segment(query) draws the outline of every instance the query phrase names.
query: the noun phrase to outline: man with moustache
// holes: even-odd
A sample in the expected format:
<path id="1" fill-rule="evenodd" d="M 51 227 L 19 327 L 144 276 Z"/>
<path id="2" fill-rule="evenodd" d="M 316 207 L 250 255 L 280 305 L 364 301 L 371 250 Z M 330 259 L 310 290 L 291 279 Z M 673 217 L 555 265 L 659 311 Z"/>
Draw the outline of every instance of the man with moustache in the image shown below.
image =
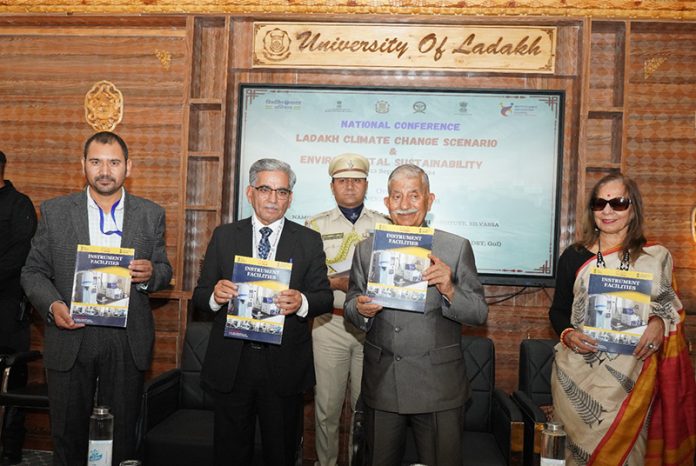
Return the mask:
<path id="1" fill-rule="evenodd" d="M 292 203 L 292 190 L 297 179 L 289 165 L 279 160 L 261 158 L 250 167 L 246 197 L 255 212 L 251 217 L 216 228 L 208 246 L 199 280 L 193 294 L 193 303 L 199 310 L 216 313 L 201 376 L 203 388 L 214 398 L 214 456 L 216 465 L 252 465 L 255 428 L 257 417 L 260 427 L 264 462 L 267 466 L 294 465 L 302 432 L 304 392 L 315 384 L 309 319 L 330 310 L 333 298 L 329 285 L 320 234 L 283 217 Z M 227 309 L 231 299 L 237 297 L 237 285 L 231 281 L 235 255 L 293 263 L 289 289 L 277 294 L 274 301 L 285 317 L 281 346 L 224 337 Z"/>
<path id="2" fill-rule="evenodd" d="M 470 393 L 460 341 L 462 324 L 481 325 L 486 321 L 488 310 L 477 274 L 472 250 L 468 240 L 437 229 L 434 234 L 430 265 L 423 273 L 423 279 L 429 281 L 424 314 L 383 307 L 373 303 L 365 293 L 372 251 L 372 237 L 359 243 L 355 251 L 345 308 L 346 316 L 357 326 L 366 331 L 362 393 L 366 408 L 366 430 L 368 463 L 382 466 L 401 465 L 407 424 L 412 426 L 420 463 L 442 466 L 460 466 L 462 461 L 461 442 L 463 431 L 465 405 Z M 401 165 L 393 171 L 388 180 L 388 195 L 384 201 L 394 225 L 422 226 L 435 198 L 429 190 L 429 178 L 422 169 L 414 165 Z"/>
<path id="3" fill-rule="evenodd" d="M 47 372 L 53 446 L 53 464 L 71 466 L 85 463 L 87 456 L 89 421 L 96 392 L 98 405 L 107 405 L 114 416 L 113 464 L 136 456 L 136 441 L 135 434 L 145 371 L 150 367 L 154 337 L 154 323 L 147 293 L 165 288 L 169 283 L 172 271 L 166 255 L 164 235 L 165 225 L 165 212 L 159 205 L 131 194 L 124 189 L 124 181 L 131 173 L 132 165 L 126 144 L 121 137 L 111 132 L 99 132 L 90 137 L 84 145 L 82 165 L 88 186 L 83 191 L 49 200 L 42 204 L 38 229 L 22 273 L 21 282 L 30 301 L 46 321 L 44 360 Z M 87 326 L 73 322 L 69 311 L 72 292 L 77 247 L 81 244 L 108 247 L 135 248 L 135 258 L 129 266 L 132 279 L 126 328 Z"/>
<path id="4" fill-rule="evenodd" d="M 328 269 L 338 273 L 328 276 L 334 297 L 332 313 L 319 316 L 314 319 L 312 334 L 315 370 L 317 381 L 315 389 L 315 442 L 319 466 L 335 466 L 338 460 L 339 440 L 339 423 L 347 385 L 350 378 L 351 408 L 354 412 L 360 389 L 362 370 L 364 332 L 343 318 L 343 307 L 348 286 L 348 270 L 343 270 L 351 261 L 356 244 L 373 232 L 376 224 L 390 222 L 387 218 L 375 211 L 365 208 L 364 201 L 368 186 L 369 161 L 359 154 L 347 153 L 336 157 L 330 162 L 328 171 L 332 179 L 330 186 L 337 205 L 331 210 L 315 215 L 307 220 L 307 226 L 321 233 Z"/>

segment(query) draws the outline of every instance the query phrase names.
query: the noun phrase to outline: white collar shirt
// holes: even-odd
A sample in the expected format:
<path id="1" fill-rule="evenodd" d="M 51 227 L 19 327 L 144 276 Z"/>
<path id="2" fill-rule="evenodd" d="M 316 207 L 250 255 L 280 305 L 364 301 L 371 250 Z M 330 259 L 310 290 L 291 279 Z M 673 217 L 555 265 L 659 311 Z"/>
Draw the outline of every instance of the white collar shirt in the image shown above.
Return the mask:
<path id="1" fill-rule="evenodd" d="M 103 212 L 91 195 L 90 187 L 87 187 L 86 192 L 87 198 L 90 245 L 106 247 L 121 247 L 121 235 L 115 232 L 121 233 L 123 229 L 125 189 L 121 187 L 121 196 L 114 208 L 109 212 Z"/>
<path id="2" fill-rule="evenodd" d="M 263 227 L 267 227 L 271 228 L 272 232 L 268 239 L 270 243 L 271 247 L 267 260 L 275 260 L 277 249 L 277 247 L 284 225 L 285 218 L 284 217 L 268 225 L 264 225 L 255 214 L 252 217 L 253 241 L 253 258 L 259 258 L 258 247 L 262 236 L 260 231 Z"/>

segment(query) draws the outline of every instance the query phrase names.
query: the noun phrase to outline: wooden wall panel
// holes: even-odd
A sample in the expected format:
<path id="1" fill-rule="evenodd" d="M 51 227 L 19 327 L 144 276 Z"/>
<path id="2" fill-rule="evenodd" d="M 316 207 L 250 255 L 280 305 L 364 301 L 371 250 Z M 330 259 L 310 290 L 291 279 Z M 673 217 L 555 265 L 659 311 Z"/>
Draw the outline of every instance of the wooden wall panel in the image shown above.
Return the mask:
<path id="1" fill-rule="evenodd" d="M 274 0 L 247 0 L 242 2 L 237 0 L 112 0 L 108 2 L 101 0 L 21 0 L 3 4 L 0 11 L 18 14 L 52 13 L 57 14 L 191 14 L 308 14 L 372 14 L 401 15 L 477 16 L 570 17 L 574 16 L 655 19 L 696 19 L 696 13 L 690 0 L 584 0 L 569 2 L 552 0 L 470 0 L 463 2 L 459 0 Z"/>
<path id="2" fill-rule="evenodd" d="M 9 157 L 8 174 L 17 186 L 30 194 L 37 208 L 44 200 L 81 189 L 84 183 L 80 162 L 84 140 L 94 132 L 87 124 L 84 115 L 84 96 L 95 82 L 106 79 L 112 82 L 123 92 L 125 103 L 123 120 L 116 131 L 123 136 L 129 146 L 133 169 L 126 185 L 131 192 L 153 200 L 164 206 L 168 213 L 167 246 L 170 257 L 176 257 L 178 250 L 176 239 L 176 219 L 181 198 L 179 184 L 182 108 L 184 97 L 182 90 L 182 77 L 185 73 L 185 30 L 176 27 L 162 28 L 139 27 L 131 22 L 123 29 L 96 27 L 99 19 L 92 19 L 88 25 L 68 23 L 61 27 L 39 27 L 16 19 L 2 18 L 0 22 L 0 56 L 4 57 L 0 77 L 0 139 L 3 149 Z M 157 56 L 158 52 L 169 54 L 170 60 L 166 65 Z M 110 26 L 109 19 L 102 19 Z M 182 22 L 171 20 L 174 25 Z"/>
<path id="3" fill-rule="evenodd" d="M 638 181 L 643 193 L 650 237 L 669 248 L 674 259 L 676 273 L 685 307 L 696 315 L 696 244 L 691 238 L 689 219 L 691 210 L 696 204 L 696 24 L 661 24 L 639 23 L 632 26 L 628 97 L 628 133 L 626 159 L 626 171 Z M 689 337 L 696 338 L 692 332 Z"/>
<path id="4" fill-rule="evenodd" d="M 591 108 L 614 107 L 623 105 L 623 52 L 625 45 L 625 28 L 624 23 L 613 23 L 594 23 L 592 29 L 592 41 L 590 45 L 592 49 L 589 80 L 590 84 L 589 103 Z"/>
<path id="5" fill-rule="evenodd" d="M 184 289 L 193 290 L 197 282 L 206 248 L 214 230 L 217 226 L 216 213 L 208 211 L 200 211 L 196 212 L 188 212 L 186 215 L 186 222 L 190 220 L 198 226 L 186 232 L 184 244 L 184 249 L 187 259 L 191 260 L 193 267 L 189 268 L 183 278 L 184 282 Z"/>
<path id="6" fill-rule="evenodd" d="M 621 129 L 622 121 L 619 114 L 603 113 L 592 119 L 588 120 L 587 125 L 587 133 L 586 148 L 587 152 L 585 158 L 588 164 L 601 166 L 606 161 L 614 163 L 620 163 L 621 143 Z"/>
<path id="7" fill-rule="evenodd" d="M 192 97 L 201 98 L 219 98 L 221 92 L 226 84 L 223 79 L 224 74 L 224 61 L 219 58 L 223 51 L 225 42 L 228 38 L 224 37 L 224 17 L 214 18 L 197 18 L 198 26 L 195 32 L 193 57 L 195 61 L 193 67 L 194 71 L 191 93 Z"/>
<path id="8" fill-rule="evenodd" d="M 158 299 L 152 299 L 151 305 L 155 322 L 155 341 L 152 366 L 145 377 L 148 379 L 165 371 L 179 366 L 184 332 L 182 328 L 182 306 L 180 300 Z"/>

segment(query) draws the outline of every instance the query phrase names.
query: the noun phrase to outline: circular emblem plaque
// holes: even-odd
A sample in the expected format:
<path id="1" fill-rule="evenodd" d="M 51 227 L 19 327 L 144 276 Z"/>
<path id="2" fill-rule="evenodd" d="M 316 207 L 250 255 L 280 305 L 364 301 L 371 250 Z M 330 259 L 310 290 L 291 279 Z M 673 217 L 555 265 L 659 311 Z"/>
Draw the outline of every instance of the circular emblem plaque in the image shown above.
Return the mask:
<path id="1" fill-rule="evenodd" d="M 290 54 L 290 46 L 291 40 L 286 31 L 276 28 L 267 32 L 262 42 L 264 46 L 263 51 L 265 58 L 271 61 L 282 61 L 288 58 Z"/>
<path id="2" fill-rule="evenodd" d="M 121 91 L 112 83 L 108 81 L 99 81 L 88 91 L 85 97 L 85 116 L 88 124 L 96 131 L 113 131 L 121 121 L 123 116 L 123 104 L 124 100 Z"/>

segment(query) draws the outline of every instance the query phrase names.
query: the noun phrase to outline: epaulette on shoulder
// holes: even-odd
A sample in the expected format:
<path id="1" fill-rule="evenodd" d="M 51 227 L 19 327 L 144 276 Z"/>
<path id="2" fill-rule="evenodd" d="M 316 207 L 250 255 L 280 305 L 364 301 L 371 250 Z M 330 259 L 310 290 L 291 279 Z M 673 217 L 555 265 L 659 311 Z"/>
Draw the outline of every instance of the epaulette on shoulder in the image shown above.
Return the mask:
<path id="1" fill-rule="evenodd" d="M 328 210 L 323 212 L 321 212 L 314 216 L 317 218 L 326 217 L 330 216 L 333 212 L 333 208 L 332 210 Z"/>
<path id="2" fill-rule="evenodd" d="M 330 211 L 325 211 L 320 213 L 319 213 L 309 217 L 307 221 L 310 222 L 318 220 L 322 218 L 322 217 L 326 217 L 332 212 Z"/>
<path id="3" fill-rule="evenodd" d="M 389 217 L 381 212 L 371 209 L 367 209 L 370 213 L 378 217 L 380 217 L 384 219 L 389 220 Z"/>
<path id="4" fill-rule="evenodd" d="M 332 211 L 324 211 L 308 218 L 306 221 L 306 225 L 310 228 L 316 231 L 319 231 L 319 227 L 317 223 L 320 219 L 328 216 L 331 212 Z"/>

